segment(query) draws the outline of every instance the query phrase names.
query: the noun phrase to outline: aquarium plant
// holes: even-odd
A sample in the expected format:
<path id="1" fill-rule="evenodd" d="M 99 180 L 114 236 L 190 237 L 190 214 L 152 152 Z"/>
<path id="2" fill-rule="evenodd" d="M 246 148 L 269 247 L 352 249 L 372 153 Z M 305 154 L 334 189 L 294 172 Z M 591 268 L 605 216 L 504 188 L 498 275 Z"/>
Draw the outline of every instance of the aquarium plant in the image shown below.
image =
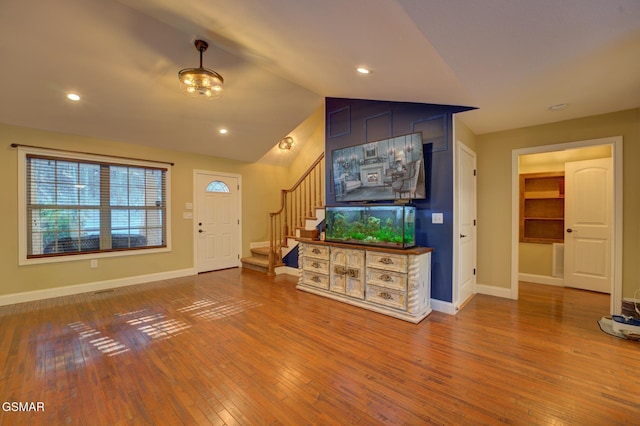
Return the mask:
<path id="1" fill-rule="evenodd" d="M 411 206 L 381 205 L 373 205 L 369 206 L 352 206 L 326 207 L 326 240 L 333 241 L 399 248 L 411 247 L 415 245 L 415 224 L 414 217 L 415 207 Z"/>

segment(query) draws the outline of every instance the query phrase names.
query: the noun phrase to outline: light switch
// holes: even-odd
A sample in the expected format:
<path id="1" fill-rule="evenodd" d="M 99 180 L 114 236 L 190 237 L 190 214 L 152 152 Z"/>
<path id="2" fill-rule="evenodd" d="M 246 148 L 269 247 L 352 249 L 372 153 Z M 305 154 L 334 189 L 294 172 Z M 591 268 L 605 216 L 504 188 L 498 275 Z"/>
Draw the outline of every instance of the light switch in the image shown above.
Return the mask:
<path id="1" fill-rule="evenodd" d="M 193 204 L 190 202 L 186 202 L 185 205 L 185 209 L 190 210 L 194 209 L 193 208 Z"/>
<path id="2" fill-rule="evenodd" d="M 432 223 L 435 224 L 443 224 L 443 213 L 432 213 Z"/>

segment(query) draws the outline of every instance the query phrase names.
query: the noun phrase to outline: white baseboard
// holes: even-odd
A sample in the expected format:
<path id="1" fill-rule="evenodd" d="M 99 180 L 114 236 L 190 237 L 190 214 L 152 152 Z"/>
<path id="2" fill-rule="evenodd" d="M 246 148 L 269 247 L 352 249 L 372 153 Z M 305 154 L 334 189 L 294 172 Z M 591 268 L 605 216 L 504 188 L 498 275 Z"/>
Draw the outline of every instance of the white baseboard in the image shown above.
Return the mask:
<path id="1" fill-rule="evenodd" d="M 481 294 L 503 298 L 512 299 L 511 294 L 511 289 L 507 288 L 492 286 L 480 284 L 476 284 L 475 290 L 477 294 Z"/>
<path id="2" fill-rule="evenodd" d="M 435 311 L 440 312 L 452 315 L 455 315 L 457 312 L 453 303 L 439 300 L 435 299 L 430 299 L 431 310 Z"/>
<path id="3" fill-rule="evenodd" d="M 531 282 L 532 283 L 543 284 L 557 286 L 564 286 L 564 279 L 551 276 L 547 276 L 530 274 L 519 273 L 518 278 L 519 281 Z"/>
<path id="4" fill-rule="evenodd" d="M 277 275 L 285 274 L 297 277 L 300 275 L 300 270 L 297 268 L 295 268 L 287 266 L 280 266 L 276 268 L 275 269 L 276 276 Z"/>
<path id="5" fill-rule="evenodd" d="M 0 295 L 0 306 L 33 301 L 57 297 L 97 291 L 162 280 L 187 276 L 196 275 L 195 268 L 186 269 L 116 279 L 54 288 L 48 289 L 17 293 L 6 295 Z"/>

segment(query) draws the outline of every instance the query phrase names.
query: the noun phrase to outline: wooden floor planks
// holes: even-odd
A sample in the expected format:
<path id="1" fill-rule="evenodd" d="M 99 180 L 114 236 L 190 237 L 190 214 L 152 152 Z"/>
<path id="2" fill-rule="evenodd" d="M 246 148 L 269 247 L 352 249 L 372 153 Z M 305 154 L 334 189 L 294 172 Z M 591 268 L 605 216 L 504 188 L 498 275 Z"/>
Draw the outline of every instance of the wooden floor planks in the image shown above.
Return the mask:
<path id="1" fill-rule="evenodd" d="M 518 302 L 477 294 L 456 317 L 436 312 L 417 325 L 296 290 L 294 277 L 267 278 L 261 273 L 233 269 L 117 289 L 0 307 L 0 402 L 45 402 L 45 412 L 0 412 L 0 425 L 91 424 L 287 425 L 464 424 L 584 424 L 640 424 L 640 344 L 612 337 L 600 331 L 596 321 L 608 313 L 609 299 L 606 295 L 521 282 Z"/>

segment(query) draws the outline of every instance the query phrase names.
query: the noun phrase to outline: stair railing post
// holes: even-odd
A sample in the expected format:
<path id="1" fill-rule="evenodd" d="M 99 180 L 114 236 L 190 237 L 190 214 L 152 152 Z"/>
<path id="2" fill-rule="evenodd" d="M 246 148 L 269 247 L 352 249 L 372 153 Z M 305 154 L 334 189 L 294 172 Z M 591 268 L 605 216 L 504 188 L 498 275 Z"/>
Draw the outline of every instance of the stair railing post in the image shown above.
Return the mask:
<path id="1" fill-rule="evenodd" d="M 284 218 L 283 229 L 283 233 L 284 239 L 291 234 L 289 232 L 289 227 L 287 210 L 286 206 L 287 206 L 288 193 L 287 191 L 283 189 L 281 193 L 282 201 L 282 206 L 284 206 L 283 213 Z"/>
<path id="2" fill-rule="evenodd" d="M 268 261 L 268 267 L 267 276 L 275 276 L 275 269 L 274 264 L 275 266 L 274 253 L 274 240 L 275 236 L 274 231 L 274 216 L 278 213 L 270 213 L 270 230 Z"/>
<path id="3" fill-rule="evenodd" d="M 275 264 L 282 261 L 282 248 L 286 243 L 287 238 L 291 236 L 295 237 L 295 227 L 304 227 L 306 217 L 315 217 L 314 208 L 323 206 L 322 182 L 323 170 L 319 170 L 324 166 L 324 153 L 322 153 L 292 188 L 281 190 L 280 209 L 276 212 L 269 213 L 269 239 L 268 268 L 267 275 L 275 276 Z M 320 185 L 316 193 L 316 187 L 319 181 Z"/>

